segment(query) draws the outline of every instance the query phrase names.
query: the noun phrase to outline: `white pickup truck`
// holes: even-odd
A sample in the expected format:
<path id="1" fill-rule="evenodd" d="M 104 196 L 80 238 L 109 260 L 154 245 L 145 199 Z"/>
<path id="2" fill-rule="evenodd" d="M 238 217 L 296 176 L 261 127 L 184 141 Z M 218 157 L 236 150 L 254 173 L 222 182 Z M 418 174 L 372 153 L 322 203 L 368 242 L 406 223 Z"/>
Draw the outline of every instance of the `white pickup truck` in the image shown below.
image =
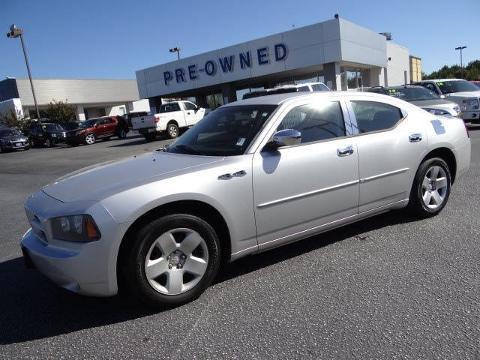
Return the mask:
<path id="1" fill-rule="evenodd" d="M 181 128 L 189 127 L 195 124 L 205 116 L 205 109 L 200 107 L 189 101 L 173 101 L 161 105 L 159 114 L 150 115 L 137 117 L 132 119 L 132 127 L 145 137 L 146 141 L 154 140 L 158 133 L 166 132 L 167 136 L 170 138 L 176 138 L 179 134 Z"/>

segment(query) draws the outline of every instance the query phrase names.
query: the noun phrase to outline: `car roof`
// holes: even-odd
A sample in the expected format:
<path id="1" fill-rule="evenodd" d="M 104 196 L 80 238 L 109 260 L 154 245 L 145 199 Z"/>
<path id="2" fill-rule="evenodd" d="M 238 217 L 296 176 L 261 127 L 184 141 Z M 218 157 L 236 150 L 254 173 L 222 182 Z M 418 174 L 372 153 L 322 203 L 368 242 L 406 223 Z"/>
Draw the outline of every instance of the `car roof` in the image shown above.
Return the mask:
<path id="1" fill-rule="evenodd" d="M 392 97 L 385 95 L 371 92 L 343 91 L 332 91 L 326 92 L 299 92 L 270 95 L 250 98 L 229 103 L 223 106 L 255 105 L 279 105 L 289 101 L 305 99 L 326 98 L 324 99 L 333 98 L 346 98 L 354 96 L 357 97 L 362 97 L 368 99 L 376 98 L 378 100 L 392 99 Z"/>
<path id="2" fill-rule="evenodd" d="M 449 79 L 433 79 L 423 80 L 420 82 L 425 82 L 432 81 L 437 82 L 454 81 L 467 81 L 463 79 L 451 78 Z"/>

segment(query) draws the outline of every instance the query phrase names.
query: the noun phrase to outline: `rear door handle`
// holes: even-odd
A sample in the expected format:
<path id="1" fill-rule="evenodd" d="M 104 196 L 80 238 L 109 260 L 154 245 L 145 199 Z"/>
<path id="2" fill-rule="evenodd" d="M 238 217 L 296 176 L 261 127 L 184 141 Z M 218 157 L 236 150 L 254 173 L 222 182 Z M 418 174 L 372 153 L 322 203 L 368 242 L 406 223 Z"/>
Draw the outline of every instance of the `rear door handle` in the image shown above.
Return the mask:
<path id="1" fill-rule="evenodd" d="M 422 139 L 422 135 L 419 133 L 414 133 L 416 134 L 411 134 L 409 137 L 409 141 L 412 142 L 420 142 Z"/>
<path id="2" fill-rule="evenodd" d="M 337 149 L 337 154 L 339 157 L 343 157 L 351 155 L 354 153 L 353 146 L 348 146 L 344 148 L 341 148 Z"/>

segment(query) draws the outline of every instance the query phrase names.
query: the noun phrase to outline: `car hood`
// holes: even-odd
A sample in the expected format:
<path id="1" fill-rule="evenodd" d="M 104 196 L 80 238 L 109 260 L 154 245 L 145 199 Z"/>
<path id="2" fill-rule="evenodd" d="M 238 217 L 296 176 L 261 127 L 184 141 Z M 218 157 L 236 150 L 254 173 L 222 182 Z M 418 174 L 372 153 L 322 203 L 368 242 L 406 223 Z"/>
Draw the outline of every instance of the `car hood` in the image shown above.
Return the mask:
<path id="1" fill-rule="evenodd" d="M 186 170 L 199 169 L 223 160 L 225 158 L 177 154 L 172 154 L 159 151 L 152 153 L 136 156 L 117 161 L 108 162 L 87 167 L 66 175 L 56 180 L 42 189 L 48 195 L 63 202 L 84 201 L 98 201 L 125 190 L 165 178 L 174 176 Z"/>
<path id="2" fill-rule="evenodd" d="M 430 100 L 424 100 L 410 101 L 410 103 L 420 107 L 425 107 L 439 105 L 450 105 L 455 106 L 456 104 L 450 101 L 442 99 L 434 99 Z"/>
<path id="3" fill-rule="evenodd" d="M 449 97 L 455 97 L 470 98 L 474 97 L 475 98 L 479 98 L 480 96 L 480 90 L 478 91 L 460 92 L 453 93 L 447 94 L 446 95 L 447 99 Z"/>
<path id="4" fill-rule="evenodd" d="M 9 135 L 11 136 L 6 136 L 1 138 L 2 140 L 7 141 L 19 141 L 26 142 L 27 140 L 27 138 L 23 135 Z"/>

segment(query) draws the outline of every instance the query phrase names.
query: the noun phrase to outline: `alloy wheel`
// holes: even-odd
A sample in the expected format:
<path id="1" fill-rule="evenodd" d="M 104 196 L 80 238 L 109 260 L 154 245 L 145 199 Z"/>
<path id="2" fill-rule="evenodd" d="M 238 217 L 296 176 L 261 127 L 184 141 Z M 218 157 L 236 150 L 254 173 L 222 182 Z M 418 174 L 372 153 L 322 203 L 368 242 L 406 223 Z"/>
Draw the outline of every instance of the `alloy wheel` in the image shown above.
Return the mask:
<path id="1" fill-rule="evenodd" d="M 176 138 L 178 135 L 178 129 L 176 125 L 172 124 L 168 126 L 168 131 L 170 138 Z"/>
<path id="2" fill-rule="evenodd" d="M 448 180 L 447 175 L 444 169 L 441 166 L 435 165 L 428 169 L 423 180 L 422 185 L 422 199 L 425 206 L 433 210 L 436 209 L 442 205 L 448 192 Z"/>
<path id="3" fill-rule="evenodd" d="M 85 140 L 86 144 L 91 145 L 95 143 L 95 136 L 92 134 L 88 134 L 85 138 Z"/>
<path id="4" fill-rule="evenodd" d="M 150 286 L 161 294 L 170 295 L 177 295 L 185 292 L 191 289 L 197 285 L 204 275 L 207 269 L 209 258 L 208 248 L 206 243 L 200 234 L 193 230 L 186 228 L 175 228 L 164 233 L 153 242 L 145 258 L 144 264 L 145 274 Z"/>

